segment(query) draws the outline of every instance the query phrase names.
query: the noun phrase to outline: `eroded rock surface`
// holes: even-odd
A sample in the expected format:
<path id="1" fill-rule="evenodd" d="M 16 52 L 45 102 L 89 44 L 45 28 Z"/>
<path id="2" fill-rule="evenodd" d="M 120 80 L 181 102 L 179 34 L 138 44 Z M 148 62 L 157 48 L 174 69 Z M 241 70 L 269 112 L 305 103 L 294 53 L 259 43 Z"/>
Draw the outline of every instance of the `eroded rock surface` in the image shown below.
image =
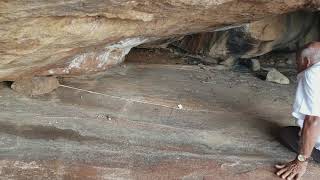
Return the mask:
<path id="1" fill-rule="evenodd" d="M 283 48 L 295 48 L 315 40 L 318 40 L 319 36 L 319 28 L 318 23 L 319 19 L 317 13 L 307 12 L 303 12 L 301 11 L 272 17 L 268 17 L 261 20 L 227 30 L 221 31 L 203 33 L 185 36 L 182 40 L 174 43 L 174 45 L 192 54 L 201 54 L 220 59 L 227 59 L 231 57 L 240 58 L 250 58 L 260 56 L 276 49 Z"/>
<path id="2" fill-rule="evenodd" d="M 33 99 L 18 96 L 9 89 L 0 87 L 0 158 L 0 179 L 29 180 L 58 180 L 67 179 L 102 180 L 106 179 L 145 180 L 199 180 L 280 180 L 274 173 L 273 165 L 280 162 L 287 162 L 295 158 L 296 154 L 289 151 L 277 141 L 276 136 L 282 126 L 295 125 L 290 114 L 294 88 L 294 84 L 283 86 L 273 83 L 267 83 L 247 73 L 217 71 L 196 66 L 153 64 L 129 64 L 125 67 L 115 67 L 105 74 L 91 80 L 82 78 L 65 80 L 63 84 L 78 88 L 98 92 L 97 94 L 72 89 L 60 88 L 50 95 Z M 304 180 L 319 180 L 320 166 L 311 162 Z M 184 108 L 178 109 L 179 103 Z"/>
<path id="3" fill-rule="evenodd" d="M 0 80 L 15 80 L 25 76 L 56 74 L 60 75 L 84 73 L 89 73 L 104 69 L 112 65 L 122 62 L 123 58 L 130 48 L 149 41 L 202 31 L 210 31 L 222 27 L 241 24 L 260 19 L 267 16 L 281 14 L 298 10 L 306 7 L 317 8 L 317 1 L 301 0 L 274 0 L 270 1 L 252 0 L 248 1 L 228 0 L 151 0 L 122 0 L 116 1 L 108 0 L 104 1 L 100 0 L 31 0 L 27 1 L 12 0 L 0 2 L 0 22 L 1 26 L 0 33 Z"/>

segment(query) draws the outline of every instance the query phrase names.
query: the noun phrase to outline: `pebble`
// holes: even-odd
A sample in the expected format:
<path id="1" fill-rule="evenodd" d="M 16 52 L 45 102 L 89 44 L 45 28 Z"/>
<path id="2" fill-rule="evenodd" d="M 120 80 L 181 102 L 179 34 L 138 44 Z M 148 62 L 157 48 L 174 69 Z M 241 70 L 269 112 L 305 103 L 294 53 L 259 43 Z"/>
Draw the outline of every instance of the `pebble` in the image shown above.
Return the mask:
<path id="1" fill-rule="evenodd" d="M 251 59 L 251 70 L 254 71 L 259 71 L 261 68 L 260 63 L 258 59 Z"/>

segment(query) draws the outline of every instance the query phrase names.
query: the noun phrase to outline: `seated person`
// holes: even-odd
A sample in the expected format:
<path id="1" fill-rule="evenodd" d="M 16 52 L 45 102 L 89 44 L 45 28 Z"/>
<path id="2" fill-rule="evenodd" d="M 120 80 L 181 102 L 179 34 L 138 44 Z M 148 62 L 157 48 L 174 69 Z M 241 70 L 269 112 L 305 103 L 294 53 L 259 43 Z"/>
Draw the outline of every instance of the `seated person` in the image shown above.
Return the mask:
<path id="1" fill-rule="evenodd" d="M 277 171 L 277 175 L 282 178 L 287 180 L 296 179 L 301 179 L 307 169 L 309 159 L 311 158 L 320 163 L 320 42 L 314 42 L 309 44 L 298 53 L 297 54 L 298 83 L 295 100 L 293 107 L 293 112 L 292 114 L 297 120 L 298 127 L 287 127 L 282 129 L 280 133 L 280 139 L 283 144 L 292 150 L 297 153 L 296 159 L 291 162 L 284 165 L 276 165 Z"/>

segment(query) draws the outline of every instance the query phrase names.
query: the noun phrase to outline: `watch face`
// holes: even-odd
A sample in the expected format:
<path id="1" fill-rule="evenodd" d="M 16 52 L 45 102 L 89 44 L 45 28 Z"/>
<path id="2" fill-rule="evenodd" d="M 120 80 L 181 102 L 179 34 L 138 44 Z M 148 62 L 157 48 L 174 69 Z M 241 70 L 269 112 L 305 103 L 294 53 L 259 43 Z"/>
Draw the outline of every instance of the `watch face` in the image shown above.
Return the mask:
<path id="1" fill-rule="evenodd" d="M 302 155 L 298 155 L 298 159 L 301 163 L 302 162 L 306 161 L 306 158 Z"/>

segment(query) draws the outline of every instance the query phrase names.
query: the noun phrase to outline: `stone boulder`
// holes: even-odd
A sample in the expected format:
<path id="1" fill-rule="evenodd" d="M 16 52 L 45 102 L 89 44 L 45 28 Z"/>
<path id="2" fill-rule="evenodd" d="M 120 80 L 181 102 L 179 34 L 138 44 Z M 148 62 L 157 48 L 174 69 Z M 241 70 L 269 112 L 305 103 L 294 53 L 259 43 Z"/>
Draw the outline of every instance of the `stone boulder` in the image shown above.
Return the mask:
<path id="1" fill-rule="evenodd" d="M 264 17 L 277 15 L 307 8 L 316 9 L 320 7 L 318 1 L 302 0 L 248 0 L 244 1 L 232 0 L 119 0 L 30 0 L 26 1 L 12 0 L 0 1 L 0 58 L 0 81 L 14 81 L 22 77 L 33 76 L 57 75 L 61 76 L 88 73 L 93 73 L 97 71 L 103 71 L 109 67 L 122 62 L 125 56 L 132 47 L 148 42 L 199 32 L 212 31 L 220 27 L 225 27 L 242 24 L 258 20 Z M 212 50 L 209 54 L 215 54 Z"/>
<path id="2" fill-rule="evenodd" d="M 276 69 L 275 68 L 271 68 L 273 69 L 270 69 L 266 77 L 266 79 L 267 81 L 276 83 L 286 85 L 290 84 L 290 80 L 284 75 Z"/>
<path id="3" fill-rule="evenodd" d="M 59 81 L 54 77 L 35 77 L 31 78 L 23 78 L 16 81 L 11 85 L 11 88 L 15 91 L 21 94 L 23 94 L 29 96 L 34 96 L 46 94 L 51 92 L 56 89 L 60 86 Z"/>

